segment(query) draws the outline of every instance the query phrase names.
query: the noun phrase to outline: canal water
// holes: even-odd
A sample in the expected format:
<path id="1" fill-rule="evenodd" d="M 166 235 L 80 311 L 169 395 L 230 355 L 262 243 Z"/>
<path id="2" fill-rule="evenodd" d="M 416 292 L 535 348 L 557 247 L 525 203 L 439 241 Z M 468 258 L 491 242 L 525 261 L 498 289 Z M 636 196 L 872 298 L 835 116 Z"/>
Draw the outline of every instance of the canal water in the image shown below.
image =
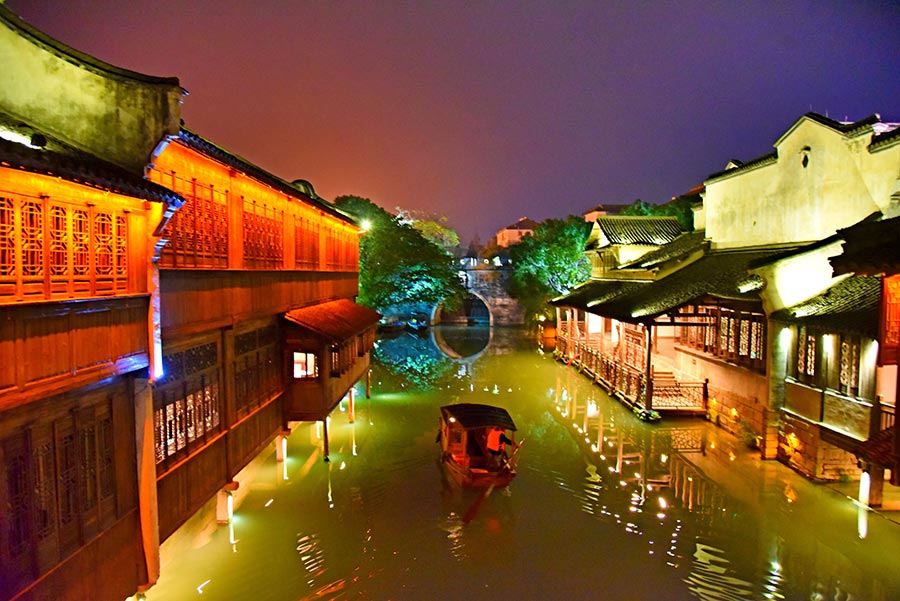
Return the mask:
<path id="1" fill-rule="evenodd" d="M 231 524 L 216 525 L 214 502 L 162 545 L 162 578 L 145 596 L 150 601 L 190 599 L 272 601 L 367 599 L 372 600 L 733 600 L 766 599 L 887 601 L 900 598 L 900 524 L 865 509 L 831 488 L 810 483 L 779 463 L 759 460 L 745 444 L 699 418 L 670 419 L 647 425 L 570 367 L 558 363 L 515 330 L 443 328 L 421 337 L 408 334 L 379 341 L 374 356 L 371 398 L 360 392 L 352 408 L 346 401 L 330 416 L 327 463 L 321 424 L 295 424 L 287 443 L 286 461 L 277 463 L 273 446 L 240 475 Z M 491 491 L 460 490 L 443 476 L 436 440 L 440 405 L 475 401 L 506 407 L 518 426 L 519 474 L 508 487 Z"/>

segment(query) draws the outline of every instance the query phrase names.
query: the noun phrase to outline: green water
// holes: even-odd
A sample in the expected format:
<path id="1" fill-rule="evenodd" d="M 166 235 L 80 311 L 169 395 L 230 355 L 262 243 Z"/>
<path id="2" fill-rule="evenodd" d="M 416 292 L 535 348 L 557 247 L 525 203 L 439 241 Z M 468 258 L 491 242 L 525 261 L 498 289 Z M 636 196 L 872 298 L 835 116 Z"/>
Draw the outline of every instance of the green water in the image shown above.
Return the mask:
<path id="1" fill-rule="evenodd" d="M 216 526 L 213 502 L 163 545 L 161 579 L 145 596 L 151 601 L 190 599 L 289 600 L 312 599 L 424 600 L 436 599 L 711 600 L 771 599 L 880 601 L 900 598 L 900 525 L 868 511 L 830 489 L 806 481 L 779 463 L 760 461 L 737 440 L 701 419 L 674 419 L 646 425 L 572 369 L 555 362 L 514 331 L 456 327 L 429 337 L 404 336 L 380 341 L 373 364 L 373 397 L 357 396 L 352 419 L 347 401 L 332 414 L 328 429 L 330 461 L 325 462 L 321 425 L 295 423 L 284 462 L 276 462 L 272 447 L 241 475 L 232 524 Z M 519 454 L 519 474 L 511 485 L 480 500 L 480 491 L 459 490 L 444 478 L 435 441 L 440 405 L 456 402 L 482 402 L 506 407 L 518 425 L 517 439 L 525 441 Z M 473 519 L 464 525 L 462 517 L 477 503 Z"/>

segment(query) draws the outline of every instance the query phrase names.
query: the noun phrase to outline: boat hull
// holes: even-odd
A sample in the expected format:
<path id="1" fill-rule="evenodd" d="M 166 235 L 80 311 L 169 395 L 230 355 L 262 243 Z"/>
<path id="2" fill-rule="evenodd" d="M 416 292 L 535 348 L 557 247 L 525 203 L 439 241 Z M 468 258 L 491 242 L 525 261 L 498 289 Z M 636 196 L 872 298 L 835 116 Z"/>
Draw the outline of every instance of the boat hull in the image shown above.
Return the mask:
<path id="1" fill-rule="evenodd" d="M 476 468 L 468 468 L 455 462 L 452 457 L 442 457 L 442 464 L 443 468 L 453 481 L 460 487 L 469 488 L 505 487 L 513 480 L 516 475 L 515 471 L 510 469 L 492 470 Z"/>

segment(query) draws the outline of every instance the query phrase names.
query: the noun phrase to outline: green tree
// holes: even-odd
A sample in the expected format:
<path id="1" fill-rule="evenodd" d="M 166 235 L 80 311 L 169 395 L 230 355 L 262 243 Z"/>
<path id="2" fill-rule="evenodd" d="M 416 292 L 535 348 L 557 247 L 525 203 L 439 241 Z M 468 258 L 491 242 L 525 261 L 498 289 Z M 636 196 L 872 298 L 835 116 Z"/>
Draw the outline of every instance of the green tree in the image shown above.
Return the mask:
<path id="1" fill-rule="evenodd" d="M 460 242 L 457 232 L 447 225 L 448 221 L 447 216 L 436 216 L 432 214 L 426 214 L 422 212 L 405 210 L 398 207 L 397 218 L 400 222 L 411 226 L 422 234 L 429 241 L 451 253 L 459 247 Z"/>
<path id="2" fill-rule="evenodd" d="M 631 205 L 623 209 L 620 214 L 628 216 L 673 216 L 678 219 L 685 231 L 693 231 L 693 205 L 701 201 L 699 194 L 687 194 L 682 196 L 675 197 L 671 201 L 661 205 L 650 204 L 638 199 Z"/>
<path id="3" fill-rule="evenodd" d="M 341 210 L 352 216 L 367 229 L 360 242 L 359 302 L 381 312 L 397 312 L 419 305 L 432 305 L 442 302 L 450 309 L 458 307 L 465 295 L 465 290 L 458 276 L 455 261 L 447 252 L 428 240 L 417 230 L 367 199 L 354 196 L 340 196 L 333 203 Z"/>
<path id="4" fill-rule="evenodd" d="M 522 303 L 530 320 L 537 319 L 541 316 L 552 317 L 552 312 L 548 302 L 552 298 L 567 293 L 573 288 L 590 277 L 590 262 L 583 252 L 592 226 L 577 216 L 570 216 L 564 220 L 552 219 L 541 222 L 531 235 L 527 235 L 509 249 L 512 267 L 511 295 Z"/>

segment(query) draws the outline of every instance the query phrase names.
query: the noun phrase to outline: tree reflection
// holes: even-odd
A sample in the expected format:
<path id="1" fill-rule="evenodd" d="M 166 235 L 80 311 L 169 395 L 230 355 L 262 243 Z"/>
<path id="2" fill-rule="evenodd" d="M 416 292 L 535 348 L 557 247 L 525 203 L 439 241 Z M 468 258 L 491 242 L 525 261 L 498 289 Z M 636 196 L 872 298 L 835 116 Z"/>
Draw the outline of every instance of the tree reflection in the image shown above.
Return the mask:
<path id="1" fill-rule="evenodd" d="M 445 354 L 437 348 L 430 338 L 411 335 L 403 335 L 395 338 L 383 338 L 377 341 L 373 352 L 374 360 L 372 366 L 376 377 L 381 380 L 387 379 L 398 387 L 414 387 L 424 390 L 431 390 L 447 386 L 455 379 L 459 379 L 457 365 Z"/>

